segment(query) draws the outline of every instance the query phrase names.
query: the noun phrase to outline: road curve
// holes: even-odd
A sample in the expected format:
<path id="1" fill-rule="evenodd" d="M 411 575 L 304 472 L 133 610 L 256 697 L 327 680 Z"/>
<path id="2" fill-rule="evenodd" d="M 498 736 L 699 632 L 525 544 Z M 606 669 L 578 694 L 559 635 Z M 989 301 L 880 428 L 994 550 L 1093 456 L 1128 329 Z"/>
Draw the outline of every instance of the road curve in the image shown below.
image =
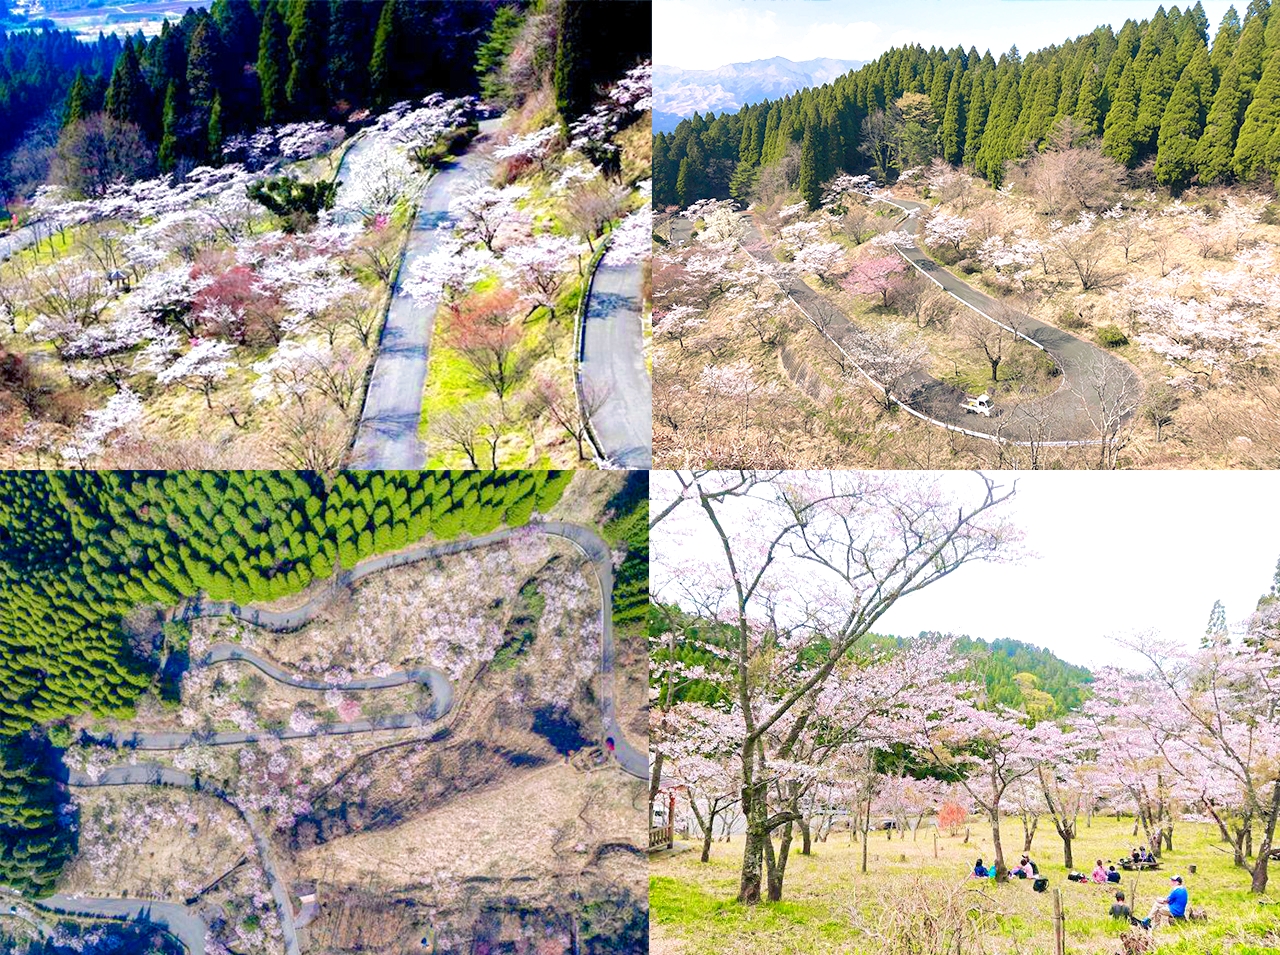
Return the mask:
<path id="1" fill-rule="evenodd" d="M 606 396 L 591 419 L 591 426 L 604 456 L 613 466 L 644 470 L 652 466 L 652 382 L 645 366 L 642 309 L 643 268 L 640 262 L 611 263 L 610 252 L 606 250 L 589 285 L 587 306 L 584 315 L 578 372 L 584 393 Z"/>
<path id="2" fill-rule="evenodd" d="M 1019 332 L 1045 350 L 1052 358 L 1062 373 L 1063 381 L 1055 393 L 1040 399 L 1015 405 L 1012 412 L 1032 415 L 1040 420 L 1056 422 L 1054 440 L 1081 443 L 1095 441 L 1099 436 L 1092 420 L 1098 420 L 1101 411 L 1099 397 L 1091 380 L 1101 373 L 1111 389 L 1124 389 L 1139 396 L 1142 390 L 1141 379 L 1130 364 L 1107 350 L 1021 312 L 1015 312 Z M 1007 325 L 996 316 L 1010 313 L 1009 306 L 965 283 L 916 246 L 895 246 L 896 251 L 909 263 L 961 302 L 990 321 Z M 994 413 L 991 423 L 953 407 L 949 418 L 941 418 L 950 423 L 963 423 L 966 428 L 994 434 L 1001 429 L 1008 438 L 1028 437 L 998 427 L 999 421 Z M 921 214 L 929 210 L 927 204 L 886 196 L 877 198 L 908 213 L 902 226 L 911 235 L 919 234 Z"/>
<path id="3" fill-rule="evenodd" d="M 612 624 L 613 565 L 609 544 L 594 530 L 568 522 L 547 521 L 516 528 L 506 528 L 475 538 L 420 545 L 398 553 L 371 558 L 336 576 L 334 582 L 298 608 L 281 611 L 242 607 L 230 602 L 208 601 L 201 596 L 183 603 L 175 614 L 181 619 L 228 615 L 268 629 L 295 630 L 321 610 L 336 589 L 383 569 L 494 544 L 530 530 L 566 539 L 588 558 L 601 591 L 601 728 L 604 738 L 614 740 L 612 755 L 624 771 L 637 779 L 647 779 L 647 758 L 627 740 L 616 717 L 614 691 L 615 647 Z M 300 955 L 289 894 L 273 863 L 269 839 L 249 814 L 241 811 L 217 785 L 159 763 L 112 766 L 93 776 L 60 764 L 57 777 L 69 786 L 170 785 L 206 792 L 234 805 L 250 829 L 280 915 L 287 955 Z M 442 674 L 430 668 L 408 670 L 378 678 L 358 678 L 340 685 L 296 676 L 244 647 L 223 643 L 213 645 L 201 662 L 207 665 L 236 660 L 250 663 L 272 678 L 294 686 L 311 689 L 343 688 L 364 689 L 427 681 L 436 696 L 430 714 L 399 714 L 422 721 L 402 725 L 424 725 L 441 717 L 452 707 L 452 687 Z M 174 903 L 124 899 L 81 899 L 55 894 L 42 903 L 51 910 L 87 916 L 143 918 L 167 929 L 184 942 L 190 955 L 204 955 L 205 924 L 192 908 Z M 99 740 L 126 749 L 174 749 L 196 741 L 212 745 L 248 742 L 267 737 L 292 738 L 393 728 L 381 720 L 322 725 L 307 733 L 218 734 L 154 733 L 109 734 Z"/>
<path id="4" fill-rule="evenodd" d="M 1062 445 L 1095 444 L 1100 436 L 1094 421 L 1100 419 L 1101 403 L 1096 383 L 1100 380 L 1109 399 L 1122 391 L 1140 395 L 1141 382 L 1132 366 L 1104 350 L 1021 313 L 1015 313 L 1018 331 L 1052 356 L 1063 377 L 1053 394 L 1028 401 L 995 406 L 990 418 L 966 413 L 960 406 L 970 395 L 920 370 L 899 383 L 893 394 L 894 400 L 934 424 L 985 438 L 1017 444 Z M 1009 307 L 961 282 L 918 248 L 895 246 L 895 250 L 908 262 L 986 320 L 1009 327 L 995 316 L 1009 313 Z M 782 283 L 784 290 L 814 322 L 820 317 L 828 336 L 841 345 L 855 342 L 862 333 L 839 306 L 801 280 Z M 755 258 L 769 264 L 777 261 L 750 215 L 743 247 Z M 903 228 L 913 234 L 920 228 L 916 212 L 924 206 L 905 200 L 881 199 L 908 212 Z"/>
<path id="5" fill-rule="evenodd" d="M 420 200 L 386 316 L 351 454 L 351 467 L 358 469 L 418 469 L 425 462 L 425 451 L 419 435 L 424 386 L 427 377 L 429 349 L 434 326 L 434 309 L 424 309 L 403 293 L 403 279 L 412 265 L 437 247 L 441 234 L 438 230 L 450 227 L 449 206 L 451 199 L 487 177 L 492 167 L 491 136 L 501 119 L 481 120 L 480 133 L 467 152 L 440 170 L 428 184 Z M 342 167 L 359 161 L 363 153 L 361 140 L 356 141 L 343 157 Z"/>
<path id="6" fill-rule="evenodd" d="M 207 925 L 194 910 L 181 904 L 147 900 L 106 898 L 82 898 L 56 894 L 30 904 L 39 910 L 56 914 L 66 914 L 84 917 L 144 921 L 162 928 L 177 938 L 186 948 L 189 955 L 204 955 Z"/>

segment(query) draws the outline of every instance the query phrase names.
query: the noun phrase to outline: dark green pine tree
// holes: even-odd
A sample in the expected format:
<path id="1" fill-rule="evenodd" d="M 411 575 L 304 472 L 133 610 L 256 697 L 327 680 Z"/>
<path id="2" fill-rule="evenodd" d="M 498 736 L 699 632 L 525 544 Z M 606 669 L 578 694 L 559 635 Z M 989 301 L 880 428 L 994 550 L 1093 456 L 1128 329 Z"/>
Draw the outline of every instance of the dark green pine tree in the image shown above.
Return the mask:
<path id="1" fill-rule="evenodd" d="M 287 45 L 284 25 L 276 1 L 267 0 L 263 16 L 257 63 L 257 71 L 260 83 L 263 123 L 270 125 L 283 121 L 286 102 L 285 93 L 287 58 Z"/>
<path id="2" fill-rule="evenodd" d="M 131 37 L 126 42 L 123 50 L 116 63 L 105 97 L 104 107 L 107 115 L 116 120 L 141 126 L 145 123 L 147 107 L 146 88 L 141 75 L 137 54 Z"/>
<path id="3" fill-rule="evenodd" d="M 207 154 L 211 162 L 215 165 L 221 165 L 222 147 L 225 135 L 224 131 L 222 99 L 220 93 L 216 93 L 210 109 L 206 138 L 207 144 Z"/>
<path id="4" fill-rule="evenodd" d="M 653 189 L 655 205 L 666 205 L 675 201 L 675 183 L 669 149 L 669 140 L 667 134 L 660 134 L 655 137 L 652 161 Z"/>
<path id="5" fill-rule="evenodd" d="M 1239 17 L 1234 6 L 1230 6 L 1223 17 L 1213 41 L 1210 58 L 1215 85 L 1221 83 L 1235 52 L 1242 28 Z"/>
<path id="6" fill-rule="evenodd" d="M 158 161 L 162 171 L 169 172 L 176 167 L 178 156 L 178 129 L 180 118 L 178 103 L 177 82 L 171 80 L 168 84 L 165 95 L 162 126 L 162 136 L 158 153 Z"/>
<path id="7" fill-rule="evenodd" d="M 192 33 L 188 48 L 186 77 L 190 107 L 198 113 L 203 124 L 217 92 L 222 71 L 224 54 L 216 26 L 211 19 L 205 18 Z"/>
<path id="8" fill-rule="evenodd" d="M 1159 55 L 1150 62 L 1146 71 L 1140 96 L 1135 133 L 1140 158 L 1154 147 L 1166 108 L 1179 77 L 1177 47 L 1173 42 L 1166 42 Z"/>
<path id="9" fill-rule="evenodd" d="M 1097 136 L 1100 130 L 1103 117 L 1103 108 L 1102 97 L 1104 92 L 1097 68 L 1092 62 L 1085 62 L 1074 112 L 1072 117 L 1084 133 L 1089 136 Z"/>
<path id="10" fill-rule="evenodd" d="M 1159 131 L 1157 153 L 1154 170 L 1157 181 L 1170 187 L 1176 194 L 1189 184 L 1196 170 L 1195 156 L 1197 144 L 1204 128 L 1212 84 L 1212 73 L 1207 49 L 1199 43 L 1172 94 Z"/>
<path id="11" fill-rule="evenodd" d="M 363 102 L 367 94 L 367 71 L 370 46 L 367 36 L 366 4 L 349 2 L 349 0 L 331 0 L 329 15 L 328 72 L 330 95 L 334 101 L 343 100 L 353 103 Z"/>
<path id="12" fill-rule="evenodd" d="M 89 85 L 82 72 L 78 69 L 68 94 L 64 122 L 68 124 L 85 119 L 91 111 L 90 94 Z"/>
<path id="13" fill-rule="evenodd" d="M 1137 137 L 1137 92 L 1134 81 L 1134 68 L 1131 63 L 1122 76 L 1104 123 L 1103 152 L 1123 165 L 1132 167 L 1138 155 L 1140 144 Z"/>
<path id="14" fill-rule="evenodd" d="M 567 122 L 583 114 L 589 109 L 591 91 L 584 86 L 579 58 L 582 54 L 581 47 L 587 38 L 581 36 L 581 24 L 584 8 L 581 0 L 564 0 L 561 6 L 553 79 L 556 96 L 556 104 L 562 118 Z"/>
<path id="15" fill-rule="evenodd" d="M 1197 144 L 1195 158 L 1199 180 L 1203 185 L 1226 182 L 1234 172 L 1234 152 L 1245 103 L 1240 87 L 1239 61 L 1232 57 L 1228 61 L 1210 108 L 1203 133 Z"/>
<path id="16" fill-rule="evenodd" d="M 802 144 L 799 175 L 799 188 L 802 198 L 808 203 L 810 210 L 816 211 L 821 205 L 821 191 L 822 179 L 820 158 L 821 146 L 815 131 L 815 124 L 811 122 L 806 125 Z"/>
<path id="17" fill-rule="evenodd" d="M 214 0 L 210 8 L 210 13 L 218 29 L 221 41 L 230 61 L 237 69 L 247 63 L 252 63 L 256 57 L 260 27 L 258 15 L 251 0 Z"/>
<path id="18" fill-rule="evenodd" d="M 386 105 L 394 99 L 394 46 L 397 0 L 386 0 L 381 10 L 375 34 L 369 68 L 369 85 L 374 102 L 380 105 Z"/>
<path id="19" fill-rule="evenodd" d="M 1262 174 L 1273 175 L 1280 171 L 1280 157 L 1275 150 L 1280 144 L 1275 134 L 1280 127 L 1280 48 L 1271 53 L 1243 120 L 1234 155 L 1234 166 L 1237 177 L 1243 182 L 1251 182 Z"/>
<path id="20" fill-rule="evenodd" d="M 289 32 L 288 43 L 290 66 L 286 88 L 286 98 L 294 116 L 310 117 L 323 107 L 327 82 L 325 74 L 326 60 L 326 44 L 328 33 L 328 4 L 311 0 L 293 0 L 289 10 Z"/>
<path id="21" fill-rule="evenodd" d="M 1254 89 L 1260 79 L 1267 57 L 1267 51 L 1265 43 L 1266 18 L 1257 16 L 1247 17 L 1236 48 L 1235 59 L 1238 65 L 1240 90 L 1247 104 L 1252 97 Z"/>
<path id="22" fill-rule="evenodd" d="M 480 84 L 481 95 L 486 99 L 495 100 L 504 99 L 509 93 L 502 79 L 502 70 L 513 48 L 524 21 L 521 11 L 516 6 L 501 6 L 496 13 L 485 39 L 477 49 L 475 56 L 475 68 Z"/>
<path id="23" fill-rule="evenodd" d="M 964 119 L 964 108 L 961 91 L 961 70 L 957 69 L 953 74 L 949 85 L 940 133 L 941 158 L 954 165 L 960 163 L 964 155 L 965 140 Z"/>

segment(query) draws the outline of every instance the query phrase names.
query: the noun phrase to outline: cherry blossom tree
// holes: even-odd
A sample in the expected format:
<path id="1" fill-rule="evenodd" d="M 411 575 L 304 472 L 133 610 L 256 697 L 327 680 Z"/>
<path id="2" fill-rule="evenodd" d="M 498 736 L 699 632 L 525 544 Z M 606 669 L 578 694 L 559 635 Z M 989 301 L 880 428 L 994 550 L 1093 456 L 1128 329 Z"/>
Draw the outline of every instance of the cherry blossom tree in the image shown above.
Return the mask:
<path id="1" fill-rule="evenodd" d="M 450 214 L 454 218 L 457 231 L 467 241 L 481 244 L 491 253 L 495 252 L 495 242 L 502 230 L 512 228 L 514 224 L 528 222 L 530 218 L 518 207 L 518 201 L 528 195 L 528 188 L 521 186 L 508 186 L 500 188 L 482 185 L 453 199 L 450 203 Z"/>
<path id="2" fill-rule="evenodd" d="M 848 273 L 840 284 L 845 290 L 855 294 L 880 295 L 882 306 L 887 307 L 889 294 L 896 288 L 900 280 L 896 278 L 905 270 L 905 264 L 900 257 L 894 255 L 857 260 L 851 266 Z"/>
<path id="3" fill-rule="evenodd" d="M 229 343 L 205 339 L 198 339 L 193 342 L 192 347 L 172 364 L 158 373 L 155 380 L 161 385 L 177 383 L 205 396 L 207 407 L 212 410 L 212 393 L 215 387 L 227 378 L 233 366 L 229 360 L 236 347 Z"/>
<path id="4" fill-rule="evenodd" d="M 883 389 L 883 402 L 886 409 L 891 408 L 895 398 L 902 399 L 900 391 L 925 365 L 929 356 L 927 343 L 904 324 L 895 323 L 884 326 L 853 330 L 842 338 L 842 344 L 854 362 Z"/>
<path id="5" fill-rule="evenodd" d="M 542 232 L 527 243 L 515 245 L 505 250 L 500 269 L 513 280 L 516 287 L 532 306 L 546 308 L 552 320 L 555 320 L 557 300 L 574 266 L 581 275 L 580 262 L 585 246 L 569 237 Z"/>
<path id="6" fill-rule="evenodd" d="M 724 498 L 725 475 L 654 475 L 659 500 L 676 496 L 697 506 L 669 511 L 657 528 L 659 557 L 650 570 L 654 598 L 672 600 L 721 628 L 734 661 L 732 695 L 741 729 L 738 751 L 747 830 L 738 897 L 744 904 L 760 901 L 768 867 L 775 867 L 770 834 L 801 817 L 793 806 L 771 812 L 772 761 L 763 747 L 773 731 L 782 732 L 786 719 L 807 724 L 842 661 L 893 604 L 974 561 L 1000 559 L 1014 538 L 997 509 L 1011 495 L 984 477 L 976 500 L 963 504 L 942 493 L 935 481 L 865 472 L 830 472 L 790 475 L 752 485 L 742 498 Z M 766 665 L 771 672 L 788 672 L 788 680 L 766 700 L 759 699 L 755 675 Z M 686 542 L 709 535 L 718 545 L 714 556 Z M 770 895 L 781 894 L 781 880 L 770 881 Z M 857 673 L 833 686 L 857 685 Z"/>
<path id="7" fill-rule="evenodd" d="M 939 210 L 931 216 L 925 225 L 925 235 L 927 242 L 931 245 L 950 244 L 957 255 L 961 252 L 961 245 L 968 237 L 972 229 L 971 220 Z"/>

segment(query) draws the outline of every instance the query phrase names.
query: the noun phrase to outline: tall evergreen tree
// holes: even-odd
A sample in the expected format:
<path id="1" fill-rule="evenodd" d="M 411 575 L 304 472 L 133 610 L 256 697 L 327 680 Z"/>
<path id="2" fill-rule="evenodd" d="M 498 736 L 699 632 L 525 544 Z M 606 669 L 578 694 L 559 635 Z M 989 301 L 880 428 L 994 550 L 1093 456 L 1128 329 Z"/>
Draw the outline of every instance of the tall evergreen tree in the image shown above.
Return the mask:
<path id="1" fill-rule="evenodd" d="M 145 86 L 141 76 L 137 55 L 131 38 L 126 41 L 125 46 L 116 64 L 105 98 L 105 112 L 113 119 L 142 126 L 145 122 L 147 104 Z"/>
<path id="2" fill-rule="evenodd" d="M 801 196 L 808 204 L 810 209 L 815 211 L 821 206 L 821 189 L 822 179 L 819 153 L 820 147 L 816 137 L 814 124 L 810 123 L 806 126 L 802 144 L 799 175 L 799 188 Z"/>
<path id="3" fill-rule="evenodd" d="M 957 70 L 952 76 L 949 86 L 940 134 L 941 157 L 949 163 L 957 164 L 962 160 L 964 153 L 964 121 L 961 88 L 961 71 Z"/>
<path id="4" fill-rule="evenodd" d="M 1095 136 L 1099 133 L 1103 117 L 1102 98 L 1104 91 L 1095 65 L 1091 62 L 1085 64 L 1073 116 L 1075 121 L 1086 135 Z"/>
<path id="5" fill-rule="evenodd" d="M 257 69 L 261 90 L 262 116 L 263 122 L 269 125 L 281 122 L 284 117 L 286 102 L 285 92 L 287 61 L 287 44 L 284 26 L 276 0 L 265 0 L 257 64 Z"/>
<path id="6" fill-rule="evenodd" d="M 1250 182 L 1262 174 L 1273 175 L 1280 171 L 1280 155 L 1275 151 L 1280 144 L 1274 133 L 1280 126 L 1280 49 L 1271 53 L 1251 101 L 1247 107 L 1234 154 L 1234 164 L 1236 175 L 1241 181 Z"/>
<path id="7" fill-rule="evenodd" d="M 178 132 L 179 118 L 177 83 L 171 80 L 167 86 L 164 103 L 162 134 L 158 155 L 158 161 L 162 171 L 169 172 L 176 167 L 178 152 Z"/>
<path id="8" fill-rule="evenodd" d="M 216 26 L 210 18 L 204 18 L 192 33 L 187 53 L 187 71 L 186 76 L 190 107 L 199 113 L 202 123 L 206 117 L 219 87 L 219 82 L 222 75 L 224 54 Z"/>
<path id="9" fill-rule="evenodd" d="M 1210 108 L 1203 133 L 1196 147 L 1195 159 L 1200 183 L 1207 184 L 1224 182 L 1233 174 L 1235 145 L 1246 102 L 1240 88 L 1239 61 L 1233 58 L 1228 61 Z"/>
<path id="10" fill-rule="evenodd" d="M 208 156 L 213 165 L 220 165 L 224 138 L 223 111 L 221 94 L 216 92 L 210 110 L 206 137 Z"/>
<path id="11" fill-rule="evenodd" d="M 1180 192 L 1191 180 L 1196 170 L 1195 158 L 1197 143 L 1203 131 L 1212 83 L 1212 73 L 1207 49 L 1200 43 L 1175 87 L 1161 124 L 1154 170 L 1157 181 L 1169 186 L 1174 192 Z"/>
<path id="12" fill-rule="evenodd" d="M 582 114 L 589 106 L 589 91 L 583 88 L 580 59 L 583 52 L 582 46 L 586 40 L 581 34 L 581 24 L 583 9 L 581 0 L 562 0 L 554 70 L 554 83 L 557 109 L 566 122 Z"/>
<path id="13" fill-rule="evenodd" d="M 1140 145 L 1137 134 L 1137 119 L 1138 115 L 1137 94 L 1134 79 L 1134 68 L 1131 63 L 1122 76 L 1104 123 L 1103 152 L 1123 165 L 1132 167 L 1138 157 Z"/>
<path id="14" fill-rule="evenodd" d="M 68 95 L 65 116 L 65 123 L 71 123 L 85 119 L 92 110 L 90 100 L 90 89 L 82 71 L 78 69 Z"/>
<path id="15" fill-rule="evenodd" d="M 1141 90 L 1134 137 L 1141 157 L 1154 147 L 1164 114 L 1179 76 L 1176 44 L 1167 41 L 1164 47 L 1148 66 Z"/>
<path id="16" fill-rule="evenodd" d="M 347 0 L 331 0 L 329 15 L 328 74 L 330 95 L 334 101 L 362 102 L 368 91 L 368 68 L 371 46 L 368 37 L 371 24 L 368 19 L 366 3 L 352 3 Z"/>
<path id="17" fill-rule="evenodd" d="M 311 0 L 293 0 L 289 9 L 289 30 L 288 43 L 290 66 L 286 88 L 286 98 L 294 115 L 300 117 L 313 115 L 323 106 L 327 82 L 325 72 L 328 29 L 328 4 Z"/>
<path id="18" fill-rule="evenodd" d="M 481 96 L 491 100 L 503 99 L 510 94 L 502 80 L 502 70 L 520 32 L 524 19 L 519 9 L 514 6 L 501 6 L 495 15 L 485 40 L 477 49 L 475 68 L 480 81 Z"/>
<path id="19" fill-rule="evenodd" d="M 1210 59 L 1215 84 L 1220 84 L 1234 55 L 1241 32 L 1242 26 L 1235 7 L 1231 6 L 1224 15 L 1213 40 Z"/>
<path id="20" fill-rule="evenodd" d="M 394 97 L 394 42 L 397 0 L 385 0 L 381 10 L 375 33 L 369 68 L 369 85 L 374 101 L 380 105 L 387 105 Z"/>

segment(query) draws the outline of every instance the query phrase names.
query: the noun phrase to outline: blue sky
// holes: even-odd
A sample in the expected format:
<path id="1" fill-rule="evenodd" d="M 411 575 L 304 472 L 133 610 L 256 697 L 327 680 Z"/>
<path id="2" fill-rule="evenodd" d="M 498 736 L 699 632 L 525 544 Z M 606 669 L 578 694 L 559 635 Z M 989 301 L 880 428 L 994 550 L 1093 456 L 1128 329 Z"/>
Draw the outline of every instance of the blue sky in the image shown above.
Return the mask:
<path id="1" fill-rule="evenodd" d="M 891 47 L 915 43 L 949 48 L 958 44 L 999 55 L 1015 43 L 1024 53 L 1086 33 L 1102 23 L 1111 23 L 1117 31 L 1127 18 L 1148 19 L 1160 5 L 1154 0 L 654 0 L 654 62 L 689 69 L 706 69 L 730 63 L 780 56 L 799 61 L 819 57 L 860 60 L 873 59 Z M 1230 4 L 1224 0 L 1203 0 L 1212 36 Z M 1242 14 L 1249 0 L 1240 0 L 1236 10 Z"/>

